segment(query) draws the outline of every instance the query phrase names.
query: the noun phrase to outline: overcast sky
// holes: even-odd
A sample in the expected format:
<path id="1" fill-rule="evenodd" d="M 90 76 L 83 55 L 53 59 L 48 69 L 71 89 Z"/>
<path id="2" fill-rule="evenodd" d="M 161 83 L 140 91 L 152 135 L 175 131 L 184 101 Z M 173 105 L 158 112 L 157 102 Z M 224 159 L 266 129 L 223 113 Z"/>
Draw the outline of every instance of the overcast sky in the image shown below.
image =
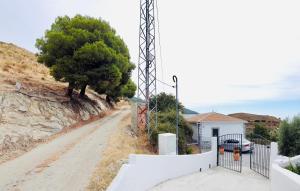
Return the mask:
<path id="1" fill-rule="evenodd" d="M 282 117 L 292 116 L 300 112 L 300 73 L 300 1 L 284 0 L 253 0 L 249 1 L 241 0 L 188 0 L 182 1 L 162 0 L 158 2 L 163 63 L 158 59 L 158 78 L 172 84 L 172 75 L 176 74 L 179 79 L 180 91 L 180 99 L 186 106 L 201 112 L 216 111 L 225 113 L 238 112 L 247 112 L 276 115 Z M 110 23 L 125 41 L 129 47 L 133 62 L 137 64 L 138 48 L 139 0 L 10 0 L 0 0 L 0 41 L 11 42 L 35 52 L 35 39 L 41 37 L 57 16 L 66 15 L 73 16 L 77 13 L 102 18 Z M 159 91 L 165 91 L 172 92 L 172 89 L 158 85 Z M 133 76 L 133 80 L 137 81 L 136 71 Z"/>

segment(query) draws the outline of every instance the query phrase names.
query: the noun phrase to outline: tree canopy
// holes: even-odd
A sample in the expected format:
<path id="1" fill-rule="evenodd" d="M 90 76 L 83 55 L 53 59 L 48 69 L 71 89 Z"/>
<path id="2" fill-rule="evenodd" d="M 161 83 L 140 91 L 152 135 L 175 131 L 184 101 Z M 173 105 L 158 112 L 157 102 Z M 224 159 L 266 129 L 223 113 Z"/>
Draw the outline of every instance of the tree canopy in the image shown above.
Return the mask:
<path id="1" fill-rule="evenodd" d="M 50 30 L 46 30 L 45 36 L 36 40 L 36 46 L 39 50 L 38 61 L 44 64 L 50 68 L 51 73 L 56 80 L 69 83 L 68 91 L 68 95 L 72 96 L 73 89 L 81 89 L 80 95 L 83 96 L 88 85 L 97 92 L 101 94 L 105 94 L 114 99 L 121 96 L 131 97 L 135 94 L 136 86 L 130 79 L 132 71 L 135 67 L 130 61 L 129 51 L 125 43 L 112 27 L 106 22 L 102 20 L 86 16 L 77 15 L 71 19 L 69 16 L 58 17 L 52 25 Z"/>
<path id="2" fill-rule="evenodd" d="M 292 121 L 286 120 L 282 121 L 282 122 L 279 129 L 279 139 L 278 143 L 280 154 L 291 157 L 293 156 L 300 155 L 300 116 L 296 116 L 298 117 L 294 117 Z"/>
<path id="3" fill-rule="evenodd" d="M 167 111 L 176 109 L 176 100 L 175 96 L 171 94 L 167 94 L 164 92 L 163 92 L 154 97 L 150 100 L 150 105 L 153 107 L 155 103 L 155 97 L 157 100 L 157 108 L 158 112 L 165 112 Z M 184 106 L 179 102 L 178 108 L 179 106 L 179 111 L 183 112 Z"/>

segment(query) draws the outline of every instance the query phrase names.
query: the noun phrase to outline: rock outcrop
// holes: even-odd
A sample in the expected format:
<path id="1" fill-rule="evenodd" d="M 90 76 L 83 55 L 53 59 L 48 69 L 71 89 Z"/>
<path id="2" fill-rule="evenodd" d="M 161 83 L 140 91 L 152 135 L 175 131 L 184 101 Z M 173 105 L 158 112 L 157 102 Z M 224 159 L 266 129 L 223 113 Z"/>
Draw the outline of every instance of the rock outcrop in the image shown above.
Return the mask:
<path id="1" fill-rule="evenodd" d="M 2 155 L 11 151 L 24 150 L 54 134 L 60 132 L 65 128 L 73 126 L 80 122 L 89 120 L 94 117 L 101 115 L 111 107 L 106 103 L 104 95 L 99 95 L 87 88 L 87 95 L 84 99 L 78 98 L 76 91 L 73 100 L 65 96 L 68 84 L 55 81 L 49 73 L 49 69 L 36 61 L 36 56 L 32 53 L 26 50 L 11 44 L 0 42 L 0 164 Z"/>

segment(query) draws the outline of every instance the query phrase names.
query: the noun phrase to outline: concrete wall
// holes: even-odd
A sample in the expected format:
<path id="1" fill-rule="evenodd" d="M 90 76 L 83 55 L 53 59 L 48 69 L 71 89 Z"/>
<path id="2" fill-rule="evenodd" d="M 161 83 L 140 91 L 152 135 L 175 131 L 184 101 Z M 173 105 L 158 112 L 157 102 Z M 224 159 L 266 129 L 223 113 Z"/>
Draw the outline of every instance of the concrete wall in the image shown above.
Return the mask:
<path id="1" fill-rule="evenodd" d="M 212 151 L 200 154 L 192 155 L 130 155 L 129 160 L 129 164 L 123 165 L 118 174 L 111 184 L 107 190 L 110 191 L 143 191 L 149 189 L 162 182 L 167 180 L 186 175 L 196 172 L 208 170 L 211 167 L 215 167 L 217 162 L 217 144 L 216 138 L 212 138 Z"/>
<path id="2" fill-rule="evenodd" d="M 295 165 L 296 163 L 300 163 L 300 155 L 292 158 L 281 156 L 278 155 L 278 147 L 276 143 L 272 143 L 271 146 L 271 175 L 270 180 L 271 178 L 271 191 L 284 191 L 282 190 L 291 191 L 299 191 L 300 189 L 300 175 L 298 175 L 284 168 L 290 163 L 291 163 Z"/>

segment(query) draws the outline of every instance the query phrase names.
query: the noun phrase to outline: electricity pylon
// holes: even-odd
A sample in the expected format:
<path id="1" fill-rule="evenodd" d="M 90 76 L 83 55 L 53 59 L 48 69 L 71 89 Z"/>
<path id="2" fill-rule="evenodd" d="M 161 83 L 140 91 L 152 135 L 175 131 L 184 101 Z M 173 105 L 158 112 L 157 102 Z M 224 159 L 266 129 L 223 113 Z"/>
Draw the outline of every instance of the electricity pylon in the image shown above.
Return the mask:
<path id="1" fill-rule="evenodd" d="M 157 125 L 157 117 L 156 82 L 156 69 L 155 34 L 155 15 L 154 8 L 155 0 L 140 0 L 140 14 L 139 49 L 138 76 L 138 96 L 143 102 L 138 105 L 138 126 L 147 128 L 148 134 L 149 136 L 151 132 L 151 124 L 154 124 L 155 128 Z"/>

